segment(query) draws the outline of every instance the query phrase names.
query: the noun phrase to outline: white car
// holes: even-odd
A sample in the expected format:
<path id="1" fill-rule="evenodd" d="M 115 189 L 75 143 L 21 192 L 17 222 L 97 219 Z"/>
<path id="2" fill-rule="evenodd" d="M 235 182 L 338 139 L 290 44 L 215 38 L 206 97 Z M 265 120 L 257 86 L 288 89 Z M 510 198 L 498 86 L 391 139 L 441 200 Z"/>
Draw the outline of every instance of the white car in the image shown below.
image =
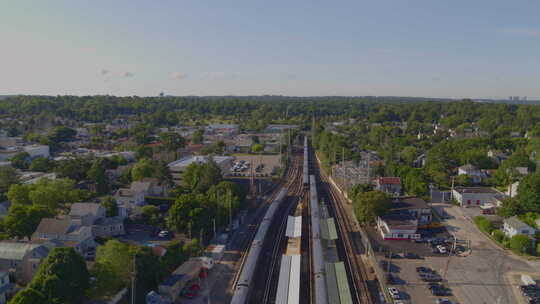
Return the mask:
<path id="1" fill-rule="evenodd" d="M 163 238 L 167 237 L 169 236 L 169 232 L 167 231 L 161 231 L 158 233 L 158 237 Z"/>
<path id="2" fill-rule="evenodd" d="M 393 299 L 400 299 L 399 290 L 397 290 L 397 289 L 393 287 L 389 287 L 388 290 L 390 294 Z"/>
<path id="3" fill-rule="evenodd" d="M 437 248 L 441 254 L 445 254 L 447 253 L 447 249 L 443 246 L 442 245 L 438 245 Z"/>

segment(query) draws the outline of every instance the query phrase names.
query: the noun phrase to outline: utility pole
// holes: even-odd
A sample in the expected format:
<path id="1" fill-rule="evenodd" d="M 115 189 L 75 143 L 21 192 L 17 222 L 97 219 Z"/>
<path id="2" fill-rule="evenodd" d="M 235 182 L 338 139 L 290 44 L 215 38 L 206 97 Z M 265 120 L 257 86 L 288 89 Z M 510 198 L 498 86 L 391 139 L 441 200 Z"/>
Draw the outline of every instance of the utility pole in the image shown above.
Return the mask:
<path id="1" fill-rule="evenodd" d="M 370 185 L 371 185 L 371 181 L 370 178 L 371 174 L 370 169 L 370 158 L 371 154 L 368 150 L 367 161 L 367 184 Z"/>
<path id="2" fill-rule="evenodd" d="M 451 202 L 453 201 L 454 197 L 453 198 L 454 184 L 454 177 L 452 177 L 451 184 L 451 189 L 450 198 Z"/>
<path id="3" fill-rule="evenodd" d="M 228 195 L 229 209 L 229 226 L 232 230 L 232 199 L 230 190 L 228 190 L 227 195 Z"/>
<path id="4" fill-rule="evenodd" d="M 217 237 L 216 224 L 216 220 L 214 217 L 213 221 L 213 225 L 214 239 L 218 238 Z"/>
<path id="5" fill-rule="evenodd" d="M 133 259 L 133 270 L 132 274 L 133 274 L 132 280 L 131 293 L 131 304 L 135 304 L 135 299 L 136 277 L 136 254 L 134 254 Z"/>
<path id="6" fill-rule="evenodd" d="M 204 247 L 203 242 L 203 234 L 204 228 L 201 228 L 200 233 L 200 240 L 199 245 L 200 243 L 201 247 Z"/>

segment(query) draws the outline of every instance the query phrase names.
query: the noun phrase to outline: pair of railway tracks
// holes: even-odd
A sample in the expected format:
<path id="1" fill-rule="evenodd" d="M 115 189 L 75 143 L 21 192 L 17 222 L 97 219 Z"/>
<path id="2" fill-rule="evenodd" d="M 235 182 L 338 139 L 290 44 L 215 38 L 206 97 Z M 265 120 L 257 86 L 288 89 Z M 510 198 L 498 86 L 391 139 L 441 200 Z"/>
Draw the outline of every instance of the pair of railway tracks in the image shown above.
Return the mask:
<path id="1" fill-rule="evenodd" d="M 246 231 L 247 236 L 242 243 L 241 248 L 241 255 L 238 266 L 236 266 L 237 270 L 235 275 L 230 286 L 230 288 L 233 292 L 236 287 L 242 270 L 245 264 L 249 249 L 255 237 L 259 224 L 264 216 L 264 212 L 260 212 L 253 222 L 258 224 L 250 224 L 248 230 Z M 266 200 L 264 204 L 270 204 L 276 199 L 280 192 L 283 187 L 287 187 L 290 182 L 285 182 L 287 183 L 276 186 L 274 190 Z M 285 176 L 289 176 L 295 174 L 295 170 L 294 166 L 289 166 L 285 175 Z"/>
<path id="2" fill-rule="evenodd" d="M 357 254 L 357 252 L 360 252 L 357 244 L 352 241 L 351 234 L 354 230 L 348 214 L 344 208 L 342 200 L 330 183 L 328 178 L 325 173 L 319 170 L 321 185 L 330 200 L 329 204 L 331 211 L 336 219 L 338 232 L 340 236 L 341 242 L 340 242 L 343 247 L 345 260 L 345 264 L 348 268 L 349 276 L 352 280 L 350 286 L 352 287 L 353 301 L 358 304 L 369 303 L 376 303 L 373 298 L 367 285 L 368 277 L 366 267 Z"/>
<path id="3" fill-rule="evenodd" d="M 261 260 L 267 260 L 264 262 L 259 261 L 256 266 L 257 274 L 248 284 L 251 291 L 247 297 L 248 303 L 265 301 L 263 303 L 270 303 L 272 296 L 272 290 L 275 290 L 274 282 L 270 279 L 263 280 L 266 277 L 271 278 L 270 272 L 275 272 L 274 268 L 279 267 L 279 249 L 282 243 L 284 233 L 283 230 L 286 225 L 287 215 L 291 207 L 291 196 L 295 196 L 301 188 L 300 179 L 301 169 L 300 171 L 301 160 L 297 157 L 293 157 L 285 178 L 286 182 L 277 187 L 266 203 L 274 203 L 278 200 L 283 200 L 284 202 L 278 206 L 271 222 L 265 222 L 266 228 L 273 231 L 266 236 L 275 236 L 273 237 L 267 237 L 257 246 L 261 246 Z M 239 283 L 244 268 L 248 263 L 246 262 L 250 254 L 251 247 L 257 235 L 262 222 L 266 220 L 266 215 L 262 211 L 262 216 L 258 216 L 255 221 L 256 225 L 251 225 L 242 247 L 243 248 L 237 272 L 231 285 L 233 292 L 236 296 L 237 287 L 241 286 L 245 286 L 246 282 Z M 282 189 L 286 189 L 286 195 L 281 195 Z M 270 246 L 271 250 L 267 250 L 268 246 Z M 249 269 L 255 265 L 249 265 Z M 238 300 L 233 298 L 234 302 Z M 269 204 L 271 209 L 273 206 Z"/>
<path id="4" fill-rule="evenodd" d="M 297 156 L 293 156 L 293 168 L 292 179 L 289 180 L 288 187 L 288 192 L 280 214 L 273 220 L 278 223 L 277 232 L 274 240 L 268 239 L 267 241 L 272 251 L 269 269 L 266 278 L 265 291 L 262 299 L 262 303 L 274 303 L 277 290 L 277 286 L 279 279 L 279 273 L 281 257 L 287 244 L 285 234 L 288 218 L 292 210 L 294 210 L 302 198 L 303 190 L 301 180 L 301 175 L 302 171 L 300 169 L 301 159 Z"/>

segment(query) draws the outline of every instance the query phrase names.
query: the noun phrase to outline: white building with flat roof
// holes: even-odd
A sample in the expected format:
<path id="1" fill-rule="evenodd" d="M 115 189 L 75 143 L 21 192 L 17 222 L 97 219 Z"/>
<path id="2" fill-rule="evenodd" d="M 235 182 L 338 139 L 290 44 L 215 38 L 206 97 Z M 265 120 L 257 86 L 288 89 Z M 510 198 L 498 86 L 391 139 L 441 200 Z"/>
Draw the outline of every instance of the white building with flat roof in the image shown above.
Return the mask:
<path id="1" fill-rule="evenodd" d="M 209 162 L 210 158 L 209 156 L 189 156 L 170 163 L 168 166 L 174 181 L 178 185 L 181 181 L 183 172 L 187 169 L 188 166 L 194 163 L 200 163 L 198 164 Z M 221 170 L 222 174 L 229 172 L 235 157 L 227 156 L 214 156 L 212 158 L 213 160 Z"/>
<path id="2" fill-rule="evenodd" d="M 453 189 L 452 194 L 454 199 L 458 202 L 460 206 L 465 207 L 479 207 L 485 204 L 493 204 L 499 206 L 504 198 L 506 197 L 504 194 L 491 187 L 458 187 Z"/>

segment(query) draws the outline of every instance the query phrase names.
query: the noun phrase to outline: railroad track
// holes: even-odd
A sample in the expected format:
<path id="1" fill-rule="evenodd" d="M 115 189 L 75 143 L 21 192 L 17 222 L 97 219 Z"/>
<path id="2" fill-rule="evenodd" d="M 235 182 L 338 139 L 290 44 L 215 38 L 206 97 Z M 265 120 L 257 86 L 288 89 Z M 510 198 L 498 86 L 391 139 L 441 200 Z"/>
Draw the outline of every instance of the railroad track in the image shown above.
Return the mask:
<path id="1" fill-rule="evenodd" d="M 294 154 L 291 178 L 287 182 L 288 191 L 285 204 L 283 204 L 280 214 L 275 218 L 274 227 L 278 222 L 279 226 L 274 229 L 277 229 L 274 239 L 267 239 L 265 241 L 272 250 L 272 254 L 269 263 L 268 272 L 265 273 L 266 277 L 264 289 L 264 293 L 262 299 L 262 303 L 274 303 L 277 290 L 277 286 L 279 279 L 279 273 L 281 257 L 287 244 L 285 236 L 285 232 L 287 224 L 288 216 L 296 207 L 297 204 L 303 193 L 302 176 L 301 163 L 302 165 L 302 158 Z"/>
<path id="2" fill-rule="evenodd" d="M 340 243 L 345 254 L 343 256 L 349 275 L 351 289 L 354 302 L 359 304 L 370 303 L 376 303 L 373 299 L 367 284 L 368 278 L 366 267 L 359 258 L 356 253 L 358 248 L 355 248 L 356 244 L 351 239 L 350 233 L 354 231 L 347 213 L 342 206 L 341 199 L 329 183 L 328 178 L 320 169 L 317 170 L 320 180 L 321 188 L 329 199 L 328 205 L 336 220 L 337 226 L 337 231 L 340 236 Z"/>
<path id="3" fill-rule="evenodd" d="M 311 225 L 310 216 L 311 208 L 308 199 L 308 195 L 304 195 L 303 215 L 303 219 L 302 223 L 304 227 L 303 226 L 301 245 L 301 256 L 303 268 L 303 273 L 307 273 L 310 275 L 303 275 L 301 279 L 301 288 L 300 292 L 302 296 L 300 299 L 300 304 L 309 304 L 314 303 L 313 286 L 313 282 L 311 274 L 313 272 L 311 251 L 312 251 Z"/>
<path id="4" fill-rule="evenodd" d="M 236 268 L 236 273 L 229 288 L 232 292 L 236 288 L 242 270 L 246 261 L 250 246 L 254 239 L 260 222 L 264 216 L 264 212 L 259 212 L 259 213 L 254 222 L 258 224 L 251 224 L 247 232 L 247 236 L 242 243 L 242 249 L 241 253 L 240 262 Z M 294 179 L 289 177 L 295 175 L 297 170 L 299 170 L 297 164 L 293 162 L 293 165 L 288 166 L 286 177 L 287 182 L 284 184 L 278 185 L 270 195 L 270 196 L 265 202 L 265 204 L 269 204 L 273 202 L 283 187 L 288 187 Z"/>

